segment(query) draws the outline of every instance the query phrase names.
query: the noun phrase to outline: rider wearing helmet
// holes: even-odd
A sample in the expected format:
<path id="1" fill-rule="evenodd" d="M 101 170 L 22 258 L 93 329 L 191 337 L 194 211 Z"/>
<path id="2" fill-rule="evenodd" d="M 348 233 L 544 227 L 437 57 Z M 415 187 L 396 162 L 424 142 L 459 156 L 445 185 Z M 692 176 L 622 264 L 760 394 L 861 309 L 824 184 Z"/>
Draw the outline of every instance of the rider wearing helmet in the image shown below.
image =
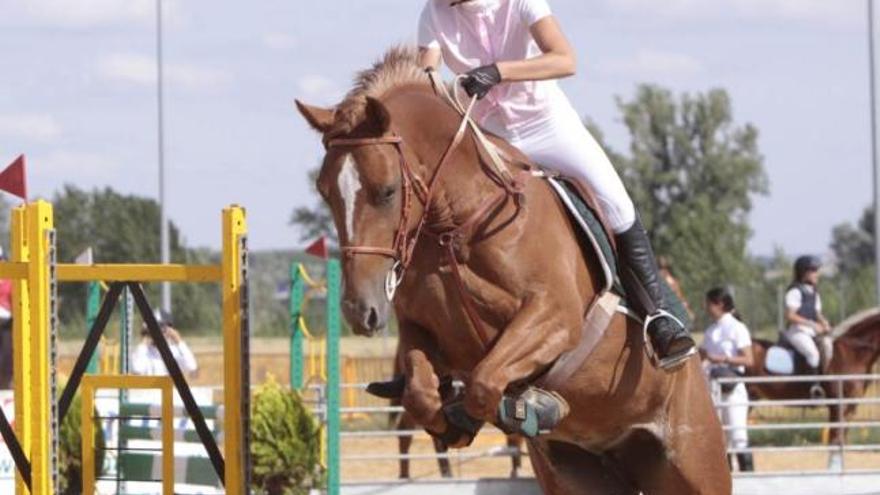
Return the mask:
<path id="1" fill-rule="evenodd" d="M 630 197 L 608 156 L 585 127 L 579 116 L 555 80 L 575 74 L 575 54 L 546 0 L 427 0 L 419 21 L 418 38 L 421 66 L 437 70 L 443 62 L 454 72 L 464 76 L 461 84 L 468 94 L 479 99 L 473 110 L 474 119 L 486 129 L 504 138 L 534 161 L 564 175 L 577 179 L 590 186 L 596 194 L 598 202 L 614 233 L 621 262 L 620 274 L 625 290 L 640 313 L 646 317 L 647 332 L 661 368 L 673 370 L 696 352 L 695 343 L 686 328 L 668 312 L 651 244 Z"/>
<path id="2" fill-rule="evenodd" d="M 181 370 L 186 375 L 194 375 L 198 368 L 196 358 L 179 333 L 174 327 L 172 315 L 167 310 L 154 310 L 154 316 L 160 328 L 173 357 Z M 151 336 L 145 323 L 141 330 L 142 339 L 132 356 L 132 373 L 140 375 L 168 375 L 168 371 L 156 345 Z"/>
<path id="3" fill-rule="evenodd" d="M 794 279 L 785 295 L 785 315 L 789 325 L 783 334 L 789 343 L 804 356 L 813 374 L 822 374 L 821 362 L 829 362 L 834 349 L 829 335 L 831 328 L 822 313 L 821 299 L 817 287 L 821 262 L 816 256 L 800 256 L 794 264 Z M 816 398 L 824 395 L 824 391 L 818 382 L 811 387 L 810 394 Z"/>

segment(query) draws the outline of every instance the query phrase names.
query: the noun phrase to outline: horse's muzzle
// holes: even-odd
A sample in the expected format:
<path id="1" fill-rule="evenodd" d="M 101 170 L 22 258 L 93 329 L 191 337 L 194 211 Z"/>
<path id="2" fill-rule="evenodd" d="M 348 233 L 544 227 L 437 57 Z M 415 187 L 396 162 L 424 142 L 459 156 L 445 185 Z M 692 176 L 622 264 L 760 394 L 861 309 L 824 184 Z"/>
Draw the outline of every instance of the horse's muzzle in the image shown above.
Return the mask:
<path id="1" fill-rule="evenodd" d="M 355 334 L 370 337 L 386 327 L 388 322 L 389 308 L 389 304 L 384 300 L 372 302 L 368 302 L 362 299 L 352 299 L 346 298 L 342 304 L 342 311 L 344 316 Z"/>

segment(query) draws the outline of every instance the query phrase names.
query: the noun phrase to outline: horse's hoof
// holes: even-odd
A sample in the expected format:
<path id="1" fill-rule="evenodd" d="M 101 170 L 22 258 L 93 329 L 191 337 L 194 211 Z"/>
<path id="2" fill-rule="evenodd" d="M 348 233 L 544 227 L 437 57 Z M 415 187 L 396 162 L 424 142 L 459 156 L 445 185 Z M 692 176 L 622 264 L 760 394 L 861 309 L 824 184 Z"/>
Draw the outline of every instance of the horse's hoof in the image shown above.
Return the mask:
<path id="1" fill-rule="evenodd" d="M 406 384 L 406 380 L 404 375 L 399 375 L 391 380 L 387 381 L 369 383 L 366 389 L 367 393 L 380 398 L 392 400 L 402 398 Z"/>

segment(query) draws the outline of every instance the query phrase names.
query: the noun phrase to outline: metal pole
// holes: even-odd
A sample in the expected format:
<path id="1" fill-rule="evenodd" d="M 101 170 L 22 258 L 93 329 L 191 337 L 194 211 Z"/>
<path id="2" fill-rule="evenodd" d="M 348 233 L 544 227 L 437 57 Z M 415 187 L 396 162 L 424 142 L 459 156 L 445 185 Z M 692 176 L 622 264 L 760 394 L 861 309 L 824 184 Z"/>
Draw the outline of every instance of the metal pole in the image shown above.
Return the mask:
<path id="1" fill-rule="evenodd" d="M 157 94 L 158 116 L 158 165 L 160 216 L 160 249 L 161 263 L 166 264 L 170 262 L 169 234 L 165 195 L 164 144 L 164 103 L 163 86 L 164 82 L 163 73 L 162 17 L 162 0 L 156 0 L 156 42 L 157 64 Z M 166 281 L 161 284 L 161 308 L 167 311 L 171 312 L 171 284 Z"/>
<path id="2" fill-rule="evenodd" d="M 878 135 L 876 89 L 876 62 L 874 4 L 873 0 L 866 0 L 868 11 L 869 59 L 871 122 L 872 167 L 874 190 L 874 206 L 875 220 L 874 224 L 875 240 L 874 244 L 875 254 L 875 271 L 876 293 L 877 300 L 880 301 L 880 242 L 877 241 L 880 230 L 880 186 L 880 173 L 878 173 L 878 142 L 880 142 L 880 135 Z"/>

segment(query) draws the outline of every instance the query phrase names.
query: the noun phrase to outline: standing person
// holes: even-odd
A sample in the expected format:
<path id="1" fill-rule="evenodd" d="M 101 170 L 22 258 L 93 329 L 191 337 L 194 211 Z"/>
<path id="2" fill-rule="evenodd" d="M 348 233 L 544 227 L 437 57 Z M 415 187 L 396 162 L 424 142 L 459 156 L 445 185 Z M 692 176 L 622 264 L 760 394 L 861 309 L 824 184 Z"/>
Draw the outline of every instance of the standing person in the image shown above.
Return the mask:
<path id="1" fill-rule="evenodd" d="M 473 111 L 474 119 L 486 129 L 504 138 L 523 152 L 533 161 L 588 184 L 595 192 L 600 206 L 614 231 L 621 262 L 620 274 L 627 293 L 646 321 L 647 330 L 660 367 L 672 371 L 696 352 L 694 341 L 683 324 L 670 315 L 660 284 L 658 271 L 648 236 L 637 215 L 633 204 L 619 176 L 605 153 L 588 131 L 555 80 L 575 74 L 576 57 L 546 0 L 428 0 L 421 14 L 418 30 L 421 66 L 436 70 L 443 61 L 455 73 L 463 75 L 462 85 L 468 94 L 479 99 Z"/>
<path id="2" fill-rule="evenodd" d="M 0 389 L 12 389 L 14 378 L 12 312 L 12 301 L 11 301 L 13 286 L 12 280 L 8 279 L 0 279 Z M 4 249 L 0 246 L 0 261 L 7 261 L 7 257 Z"/>
<path id="3" fill-rule="evenodd" d="M 822 363 L 830 362 L 833 351 L 833 343 L 830 337 L 831 327 L 828 321 L 823 315 L 821 299 L 817 287 L 820 275 L 821 262 L 816 256 L 801 256 L 795 261 L 793 281 L 785 295 L 785 314 L 789 327 L 783 332 L 786 339 L 806 360 L 812 374 L 819 375 L 823 373 Z M 817 382 L 811 386 L 810 395 L 814 398 L 823 398 L 825 393 L 821 383 Z"/>
<path id="4" fill-rule="evenodd" d="M 705 308 L 712 322 L 706 330 L 700 353 L 704 360 L 704 368 L 710 378 L 727 378 L 745 375 L 745 368 L 753 365 L 752 341 L 748 328 L 737 317 L 733 295 L 727 290 L 721 287 L 712 289 L 706 293 Z M 725 384 L 721 386 L 721 401 L 725 403 L 720 412 L 723 425 L 732 428 L 726 432 L 729 449 L 743 449 L 748 447 L 748 394 L 744 383 L 740 382 L 735 384 Z M 752 453 L 736 453 L 738 466 L 741 471 L 752 471 L 754 467 Z"/>
<path id="5" fill-rule="evenodd" d="M 196 360 L 194 355 L 179 333 L 173 326 L 173 321 L 171 315 L 163 310 L 156 310 L 154 314 L 171 351 L 172 355 L 185 376 L 193 376 L 198 369 Z M 158 349 L 150 336 L 145 324 L 141 330 L 142 339 L 133 353 L 131 366 L 133 374 L 142 375 L 167 375 L 168 371 Z"/>

